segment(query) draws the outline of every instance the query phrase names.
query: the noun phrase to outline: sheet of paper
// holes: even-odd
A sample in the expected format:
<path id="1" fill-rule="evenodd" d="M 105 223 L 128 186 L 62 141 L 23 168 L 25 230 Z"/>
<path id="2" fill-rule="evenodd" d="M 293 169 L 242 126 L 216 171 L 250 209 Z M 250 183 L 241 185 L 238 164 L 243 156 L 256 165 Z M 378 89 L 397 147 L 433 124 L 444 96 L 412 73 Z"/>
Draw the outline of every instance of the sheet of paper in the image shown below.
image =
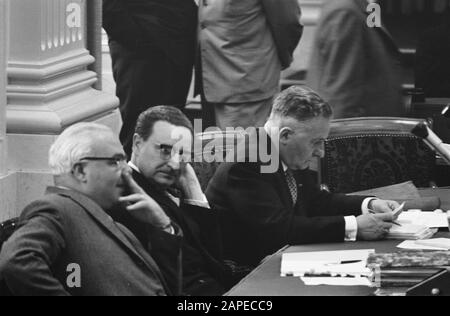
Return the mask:
<path id="1" fill-rule="evenodd" d="M 444 227 L 444 228 L 449 226 L 448 221 L 447 214 L 440 212 L 429 212 L 411 211 L 406 212 L 402 212 L 398 218 L 398 222 L 403 225 L 404 224 L 408 224 L 421 225 L 426 226 L 430 228 L 439 228 Z"/>
<path id="2" fill-rule="evenodd" d="M 397 248 L 408 250 L 427 250 L 444 251 L 449 250 L 444 248 L 439 248 L 430 246 L 417 244 L 415 240 L 406 240 L 397 246 Z"/>
<path id="3" fill-rule="evenodd" d="M 420 245 L 425 246 L 440 248 L 444 249 L 445 250 L 450 250 L 450 239 L 446 238 L 433 238 L 435 239 L 420 240 L 416 241 L 416 244 Z"/>
<path id="4" fill-rule="evenodd" d="M 368 255 L 376 251 L 373 249 L 366 249 L 364 250 L 352 250 L 336 251 L 314 252 L 292 253 L 285 253 L 282 255 L 281 270 L 281 276 L 303 276 L 306 274 L 312 274 L 316 275 L 323 274 L 329 274 L 333 276 L 340 275 L 369 275 L 370 271 L 366 266 Z"/>
<path id="5" fill-rule="evenodd" d="M 377 196 L 378 198 L 392 200 L 405 200 L 420 199 L 421 197 L 418 190 L 411 181 L 403 183 L 389 186 L 362 191 L 351 193 L 351 195 L 368 195 Z"/>
<path id="6" fill-rule="evenodd" d="M 306 285 L 311 286 L 325 285 L 338 286 L 364 286 L 371 287 L 371 283 L 368 278 L 364 277 L 349 278 L 343 277 L 301 277 L 301 279 Z"/>

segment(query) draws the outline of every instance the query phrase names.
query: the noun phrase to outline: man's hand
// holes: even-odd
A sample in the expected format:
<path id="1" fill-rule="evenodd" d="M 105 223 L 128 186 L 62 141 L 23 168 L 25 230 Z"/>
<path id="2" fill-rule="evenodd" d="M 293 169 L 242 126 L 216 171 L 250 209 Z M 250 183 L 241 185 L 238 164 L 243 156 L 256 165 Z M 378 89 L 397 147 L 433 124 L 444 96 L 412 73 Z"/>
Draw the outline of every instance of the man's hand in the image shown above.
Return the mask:
<path id="1" fill-rule="evenodd" d="M 368 206 L 374 213 L 393 213 L 391 212 L 400 206 L 401 205 L 397 202 L 395 201 L 385 200 L 375 199 L 371 201 L 370 202 Z"/>
<path id="2" fill-rule="evenodd" d="M 370 241 L 375 240 L 379 240 L 385 238 L 389 231 L 392 226 L 393 217 L 392 213 L 382 213 L 378 214 L 371 214 L 361 215 L 356 218 L 358 227 L 357 235 L 357 239 L 362 240 Z"/>
<path id="3" fill-rule="evenodd" d="M 165 213 L 159 204 L 149 196 L 145 192 L 134 180 L 129 172 L 124 171 L 122 175 L 123 180 L 128 186 L 130 190 L 130 195 L 124 197 L 120 197 L 118 200 L 126 206 L 126 210 L 135 218 L 140 221 L 151 225 L 160 229 L 166 229 L 170 228 L 171 220 Z"/>
<path id="4" fill-rule="evenodd" d="M 185 199 L 198 200 L 200 201 L 203 200 L 203 192 L 199 181 L 191 164 L 188 163 L 182 168 L 180 177 L 178 181 L 179 188 L 182 190 Z"/>

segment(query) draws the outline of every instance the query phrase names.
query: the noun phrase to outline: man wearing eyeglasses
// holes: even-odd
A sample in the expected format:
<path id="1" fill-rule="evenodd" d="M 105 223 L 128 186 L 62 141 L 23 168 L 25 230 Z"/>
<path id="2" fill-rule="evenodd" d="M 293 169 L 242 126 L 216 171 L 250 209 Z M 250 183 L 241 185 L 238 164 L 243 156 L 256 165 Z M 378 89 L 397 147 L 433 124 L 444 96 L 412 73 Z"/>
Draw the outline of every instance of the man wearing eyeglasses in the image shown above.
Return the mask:
<path id="1" fill-rule="evenodd" d="M 186 116 L 179 110 L 173 107 L 165 106 L 158 106 L 150 109 L 141 114 L 136 125 L 136 130 L 133 141 L 133 152 L 130 164 L 133 170 L 133 176 L 137 183 L 157 202 L 161 205 L 168 216 L 182 228 L 184 236 L 183 245 L 183 293 L 189 295 L 222 295 L 230 285 L 231 279 L 228 269 L 221 260 L 221 245 L 216 213 L 210 209 L 208 201 L 203 193 L 198 180 L 191 165 L 186 162 L 190 155 L 193 144 L 193 130 L 192 125 Z M 139 228 L 128 226 L 139 235 Z"/>
<path id="2" fill-rule="evenodd" d="M 121 144 L 108 127 L 92 123 L 81 123 L 70 127 L 60 135 L 50 149 L 49 162 L 55 181 L 55 187 L 48 188 L 46 196 L 32 203 L 22 212 L 18 229 L 4 245 L 0 255 L 0 277 L 14 295 L 79 295 L 83 296 L 98 295 L 156 295 L 179 294 L 176 288 L 170 286 L 157 263 L 163 257 L 177 265 L 180 253 L 181 231 L 164 212 L 132 179 Z M 145 226 L 151 248 L 147 247 L 129 230 L 110 216 L 112 209 L 119 209 Z M 162 246 L 171 246 L 172 252 L 159 252 Z"/>

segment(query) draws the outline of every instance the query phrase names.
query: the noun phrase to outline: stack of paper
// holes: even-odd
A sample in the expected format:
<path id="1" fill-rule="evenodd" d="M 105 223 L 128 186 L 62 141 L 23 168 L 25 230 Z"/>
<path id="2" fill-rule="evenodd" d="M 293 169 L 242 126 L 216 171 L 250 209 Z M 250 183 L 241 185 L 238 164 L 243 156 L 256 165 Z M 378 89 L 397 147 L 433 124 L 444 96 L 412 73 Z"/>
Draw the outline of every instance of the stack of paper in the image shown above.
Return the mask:
<path id="1" fill-rule="evenodd" d="M 437 231 L 436 229 L 430 229 L 429 227 L 422 225 L 407 224 L 400 222 L 402 226 L 393 225 L 388 234 L 386 238 L 389 239 L 415 240 L 423 239 L 427 239 L 433 236 Z"/>
<path id="2" fill-rule="evenodd" d="M 420 211 L 410 211 L 401 213 L 398 218 L 398 222 L 403 225 L 404 224 L 410 224 L 421 225 L 426 226 L 430 228 L 435 228 L 448 227 L 448 221 L 447 214 L 442 212 L 424 212 Z"/>
<path id="3" fill-rule="evenodd" d="M 366 267 L 367 263 L 367 259 L 370 254 L 376 252 L 372 249 L 368 250 L 336 251 L 315 252 L 295 253 L 286 253 L 282 255 L 281 272 L 281 276 L 294 276 L 298 277 L 311 276 L 327 276 L 331 277 L 340 276 L 369 276 L 372 272 Z"/>

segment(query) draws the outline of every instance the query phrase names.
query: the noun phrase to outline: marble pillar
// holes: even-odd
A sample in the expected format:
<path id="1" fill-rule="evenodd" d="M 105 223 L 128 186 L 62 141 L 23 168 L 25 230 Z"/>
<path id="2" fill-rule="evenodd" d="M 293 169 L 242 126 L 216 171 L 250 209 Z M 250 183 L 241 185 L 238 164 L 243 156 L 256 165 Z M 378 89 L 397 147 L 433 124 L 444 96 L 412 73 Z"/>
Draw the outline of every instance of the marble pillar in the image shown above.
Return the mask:
<path id="1" fill-rule="evenodd" d="M 5 175 L 7 170 L 6 167 L 6 155 L 7 151 L 6 132 L 6 103 L 7 105 L 6 90 L 7 80 L 6 69 L 8 46 L 7 47 L 8 39 L 7 41 L 8 31 L 8 10 L 9 0 L 0 0 L 0 177 Z"/>
<path id="2" fill-rule="evenodd" d="M 104 93 L 94 88 L 98 80 L 98 74 L 87 68 L 96 61 L 87 49 L 88 35 L 95 34 L 95 30 L 87 33 L 87 8 L 93 9 L 92 2 L 88 5 L 87 0 L 13 0 L 10 7 L 10 51 L 7 70 L 9 82 L 7 89 L 8 102 L 7 111 L 7 127 L 9 142 L 8 166 L 9 170 L 34 171 L 47 170 L 47 151 L 56 136 L 68 126 L 81 121 L 97 121 L 108 125 L 118 132 L 121 124 L 118 109 L 118 99 L 113 95 Z M 100 27 L 101 22 L 91 21 L 91 25 Z M 24 155 L 25 147 L 30 155 Z"/>
<path id="3" fill-rule="evenodd" d="M 94 60 L 101 52 L 101 0 L 0 0 L 0 222 L 19 215 L 21 211 L 27 204 L 43 195 L 47 186 L 53 184 L 53 178 L 48 169 L 48 150 L 55 139 L 66 127 L 81 121 L 94 121 L 110 126 L 118 135 L 121 124 L 120 114 L 118 110 L 119 100 L 112 94 L 107 94 L 99 90 L 101 86 L 99 80 L 101 60 Z M 9 13 L 5 10 L 9 2 Z"/>

